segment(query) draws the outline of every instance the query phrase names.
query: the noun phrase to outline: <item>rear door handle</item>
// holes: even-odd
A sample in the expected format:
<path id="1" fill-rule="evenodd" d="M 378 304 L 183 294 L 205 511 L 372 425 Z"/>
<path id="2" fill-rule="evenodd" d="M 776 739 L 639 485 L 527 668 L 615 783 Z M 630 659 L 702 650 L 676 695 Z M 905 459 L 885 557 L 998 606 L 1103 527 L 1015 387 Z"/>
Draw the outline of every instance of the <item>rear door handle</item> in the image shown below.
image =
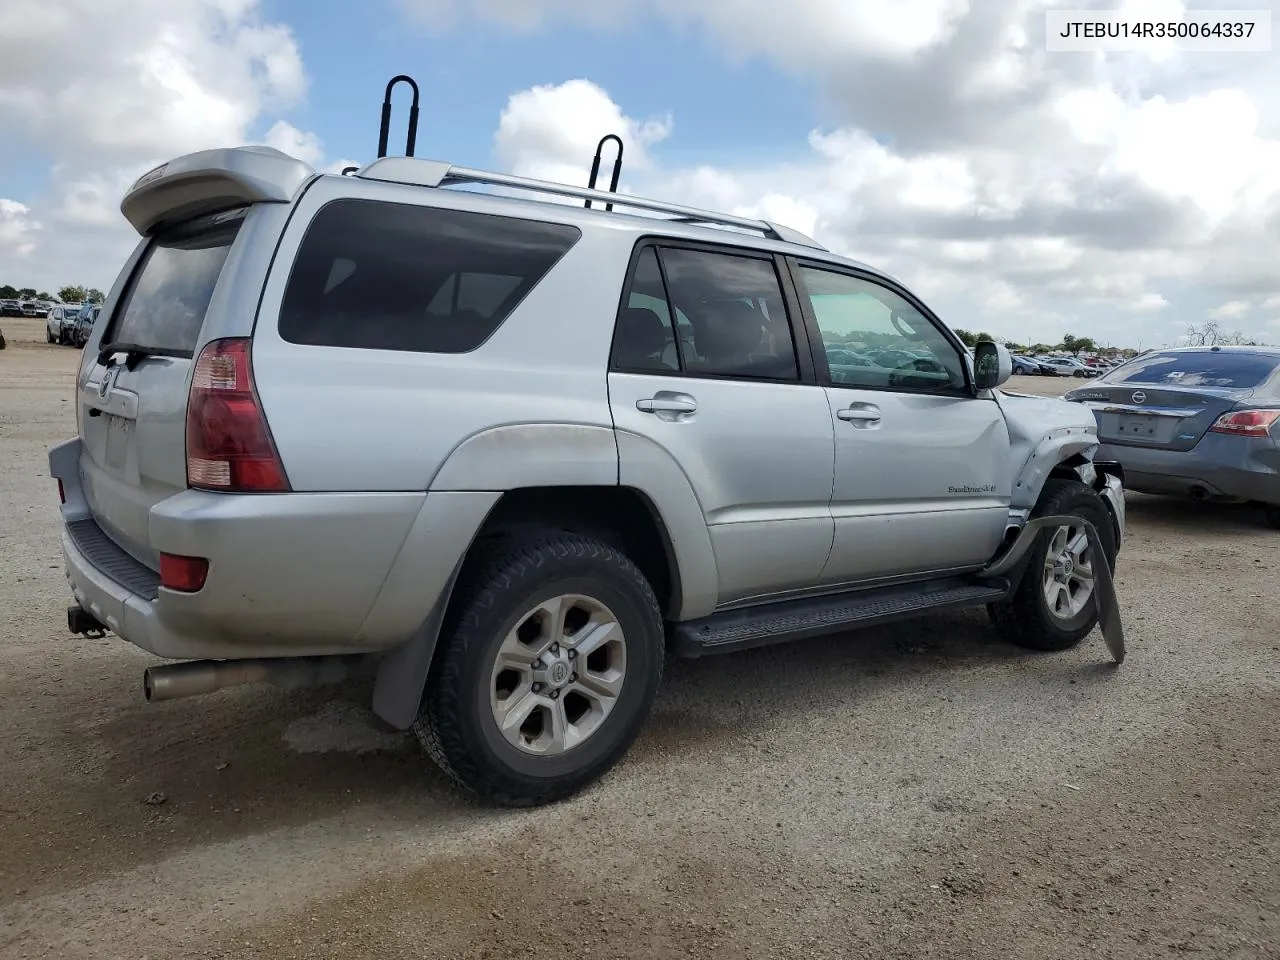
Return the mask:
<path id="1" fill-rule="evenodd" d="M 877 422 L 881 419 L 879 407 L 869 404 L 855 405 L 841 409 L 837 413 L 837 417 L 843 421 L 868 423 Z"/>
<path id="2" fill-rule="evenodd" d="M 691 414 L 696 412 L 697 406 L 695 399 L 688 394 L 665 391 L 661 391 L 650 398 L 638 400 L 635 405 L 639 411 L 654 414 L 670 413 L 675 414 Z"/>

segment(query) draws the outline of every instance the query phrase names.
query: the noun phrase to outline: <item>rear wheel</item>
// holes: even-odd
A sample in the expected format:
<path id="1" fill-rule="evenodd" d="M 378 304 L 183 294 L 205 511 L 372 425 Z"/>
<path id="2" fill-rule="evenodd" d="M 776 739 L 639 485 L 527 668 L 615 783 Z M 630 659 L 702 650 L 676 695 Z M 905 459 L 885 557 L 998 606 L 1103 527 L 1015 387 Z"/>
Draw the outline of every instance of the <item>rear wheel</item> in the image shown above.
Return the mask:
<path id="1" fill-rule="evenodd" d="M 1031 550 L 1031 559 L 1012 599 L 988 607 L 993 623 L 1010 642 L 1033 650 L 1058 651 L 1073 647 L 1092 631 L 1099 620 L 1093 569 L 1096 563 L 1105 561 L 1112 570 L 1118 548 L 1109 510 L 1096 492 L 1080 481 L 1052 479 L 1047 482 L 1031 518 L 1053 515 L 1072 516 L 1093 524 L 1102 540 L 1105 557 L 1098 557 L 1092 544 L 1088 543 L 1083 522 L 1042 530 Z"/>
<path id="2" fill-rule="evenodd" d="M 414 729 L 425 750 L 464 791 L 481 800 L 505 806 L 529 806 L 563 799 L 605 774 L 629 748 L 649 713 L 659 682 L 664 651 L 662 617 L 654 592 L 640 570 L 620 551 L 591 537 L 567 533 L 551 533 L 489 549 L 459 584 Z"/>

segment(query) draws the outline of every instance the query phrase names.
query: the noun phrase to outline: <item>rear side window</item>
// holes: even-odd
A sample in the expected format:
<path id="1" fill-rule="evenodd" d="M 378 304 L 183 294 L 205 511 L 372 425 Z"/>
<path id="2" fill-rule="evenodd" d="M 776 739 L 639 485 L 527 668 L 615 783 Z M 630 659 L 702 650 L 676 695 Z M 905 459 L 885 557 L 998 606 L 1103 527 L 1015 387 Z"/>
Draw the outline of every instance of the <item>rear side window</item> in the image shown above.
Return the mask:
<path id="1" fill-rule="evenodd" d="M 1197 386 L 1242 389 L 1256 388 L 1275 372 L 1280 363 L 1274 356 L 1220 351 L 1154 353 L 1131 361 L 1102 378 L 1105 382 L 1158 385 Z"/>
<path id="2" fill-rule="evenodd" d="M 616 325 L 612 359 L 613 368 L 620 371 L 783 381 L 797 381 L 799 376 L 794 343 L 780 283 L 771 257 L 680 248 L 645 247 L 636 258 L 627 298 Z"/>
<path id="3" fill-rule="evenodd" d="M 243 211 L 200 218 L 156 235 L 137 267 L 113 322 L 102 343 L 134 346 L 159 355 L 191 356 L 195 348 L 214 289 L 243 220 Z"/>
<path id="4" fill-rule="evenodd" d="M 480 346 L 577 241 L 581 232 L 573 226 L 462 211 L 364 200 L 338 200 L 323 207 L 308 228 L 285 290 L 278 331 L 286 341 L 305 345 L 441 353 L 465 353 Z"/>

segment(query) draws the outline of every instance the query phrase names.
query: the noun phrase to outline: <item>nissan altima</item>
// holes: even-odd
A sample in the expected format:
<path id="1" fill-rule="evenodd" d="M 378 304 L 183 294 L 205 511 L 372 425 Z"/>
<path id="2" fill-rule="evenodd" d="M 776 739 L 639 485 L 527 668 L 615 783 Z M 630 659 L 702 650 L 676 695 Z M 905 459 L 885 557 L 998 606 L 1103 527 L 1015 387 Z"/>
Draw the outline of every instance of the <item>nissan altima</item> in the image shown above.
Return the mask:
<path id="1" fill-rule="evenodd" d="M 1065 399 L 1086 404 L 1094 410 L 1101 444 L 1095 460 L 1120 462 L 1124 470 L 1126 490 L 1225 501 L 1253 501 L 1263 504 L 1268 524 L 1280 529 L 1280 348 L 1215 346 L 1157 350 L 1104 373 L 1095 381 L 1066 392 Z"/>

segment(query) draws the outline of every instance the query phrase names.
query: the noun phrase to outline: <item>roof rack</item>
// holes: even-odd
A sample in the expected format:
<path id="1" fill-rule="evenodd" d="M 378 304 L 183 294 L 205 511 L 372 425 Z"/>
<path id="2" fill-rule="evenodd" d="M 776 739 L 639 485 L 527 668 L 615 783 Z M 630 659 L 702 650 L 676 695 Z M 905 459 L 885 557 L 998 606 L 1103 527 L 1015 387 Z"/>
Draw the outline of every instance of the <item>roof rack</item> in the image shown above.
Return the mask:
<path id="1" fill-rule="evenodd" d="M 747 218 L 639 197 L 457 166 L 441 161 L 403 157 L 389 157 L 376 160 L 353 174 L 360 178 L 428 187 L 441 187 L 465 184 L 482 185 L 527 191 L 602 203 L 662 214 L 682 223 L 731 227 L 762 233 L 766 238 L 826 250 L 821 244 L 799 231 L 771 221 Z"/>
<path id="2" fill-rule="evenodd" d="M 824 246 L 801 232 L 771 221 L 741 217 L 617 193 L 624 151 L 623 140 L 617 134 L 608 134 L 600 139 L 593 159 L 588 188 L 455 166 L 445 162 L 414 158 L 419 107 L 419 87 L 408 75 L 397 75 L 388 82 L 382 104 L 377 159 L 363 168 L 345 167 L 341 173 L 367 179 L 430 187 L 470 184 L 528 191 L 582 200 L 588 210 L 594 202 L 603 202 L 606 212 L 612 212 L 615 205 L 661 214 L 678 223 L 729 227 L 761 233 L 768 239 L 825 250 Z M 413 94 L 409 115 L 405 155 L 401 157 L 387 157 L 387 145 L 391 113 L 391 92 L 400 82 L 408 82 Z M 617 146 L 609 191 L 596 190 L 603 149 L 610 140 Z"/>
<path id="3" fill-rule="evenodd" d="M 611 140 L 618 144 L 609 189 L 609 193 L 617 193 L 620 176 L 624 149 L 623 142 L 617 134 L 606 134 L 598 143 L 591 167 L 588 188 L 594 190 L 596 186 L 604 145 Z M 591 209 L 592 201 L 588 198 L 584 204 L 587 209 Z M 607 203 L 605 207 L 606 212 L 612 211 L 613 203 Z"/>
<path id="4" fill-rule="evenodd" d="M 405 156 L 413 158 L 416 145 L 417 130 L 419 111 L 419 88 L 415 80 L 407 75 L 398 75 L 390 80 L 385 89 L 384 100 L 382 105 L 377 158 L 387 157 L 387 146 L 391 113 L 391 92 L 398 83 L 407 82 L 412 89 L 412 96 L 406 140 Z"/>

